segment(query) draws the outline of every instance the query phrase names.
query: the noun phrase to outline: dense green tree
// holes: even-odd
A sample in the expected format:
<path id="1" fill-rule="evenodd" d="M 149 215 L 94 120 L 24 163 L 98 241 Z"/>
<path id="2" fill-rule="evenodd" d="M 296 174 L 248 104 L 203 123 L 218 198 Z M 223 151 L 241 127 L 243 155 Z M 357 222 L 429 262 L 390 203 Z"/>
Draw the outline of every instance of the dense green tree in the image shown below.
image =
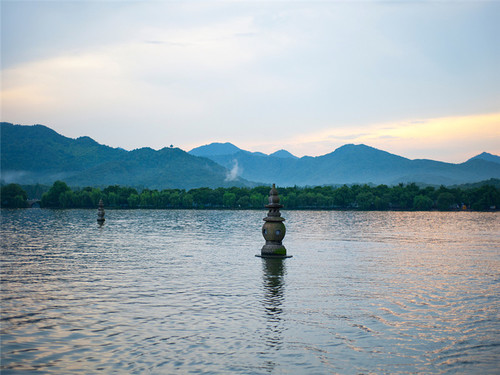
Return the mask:
<path id="1" fill-rule="evenodd" d="M 54 183 L 47 193 L 43 193 L 41 201 L 42 207 L 60 207 L 60 203 L 59 196 L 64 193 L 71 190 L 65 182 L 61 181 L 55 181 Z"/>
<path id="2" fill-rule="evenodd" d="M 471 206 L 472 209 L 477 210 L 481 210 L 497 209 L 500 205 L 500 192 L 495 187 L 491 186 L 484 186 L 476 190 L 474 203 Z"/>
<path id="3" fill-rule="evenodd" d="M 186 193 L 182 195 L 182 207 L 185 208 L 193 208 L 193 204 L 194 202 L 192 194 Z"/>
<path id="4" fill-rule="evenodd" d="M 172 192 L 169 197 L 169 199 L 170 207 L 175 208 L 179 208 L 181 205 L 181 196 L 179 192 L 180 191 L 172 191 Z"/>
<path id="5" fill-rule="evenodd" d="M 262 208 L 266 204 L 266 200 L 265 196 L 257 192 L 253 192 L 250 196 L 250 204 L 252 208 Z M 295 192 L 294 194 L 294 200 L 295 198 Z"/>
<path id="6" fill-rule="evenodd" d="M 59 207 L 64 208 L 72 208 L 76 206 L 81 206 L 74 201 L 76 201 L 76 197 L 74 192 L 70 190 L 69 190 L 62 192 L 59 196 Z"/>
<path id="7" fill-rule="evenodd" d="M 217 207 L 222 207 L 223 205 L 223 196 L 226 191 L 224 188 L 219 187 L 212 192 L 212 201 L 214 206 Z"/>
<path id="8" fill-rule="evenodd" d="M 432 199 L 427 196 L 421 194 L 416 196 L 415 195 L 413 202 L 413 209 L 419 211 L 426 211 L 431 209 L 433 205 L 434 204 Z"/>
<path id="9" fill-rule="evenodd" d="M 111 207 L 118 207 L 119 205 L 119 195 L 116 193 L 112 191 L 107 193 L 107 197 L 105 201 L 105 204 Z"/>
<path id="10" fill-rule="evenodd" d="M 159 192 L 159 207 L 157 208 L 169 208 L 170 204 L 170 199 L 169 201 L 170 195 L 170 194 L 168 190 L 161 190 L 163 191 Z"/>
<path id="11" fill-rule="evenodd" d="M 236 206 L 239 208 L 243 208 L 241 209 L 249 208 L 250 206 L 250 199 L 248 195 L 244 195 L 237 199 Z"/>
<path id="12" fill-rule="evenodd" d="M 12 208 L 23 208 L 27 206 L 27 199 L 28 197 L 26 192 L 20 185 L 16 184 L 7 184 L 9 185 L 2 186 L 0 194 L 1 207 Z"/>
<path id="13" fill-rule="evenodd" d="M 365 210 L 373 209 L 374 208 L 375 200 L 375 196 L 370 192 L 369 192 L 364 191 L 359 193 L 356 197 L 356 202 L 357 202 L 360 209 Z"/>
<path id="14" fill-rule="evenodd" d="M 333 191 L 333 205 L 337 207 L 341 207 L 346 208 L 351 206 L 354 202 L 354 197 L 352 192 L 350 188 L 345 185 L 343 185 L 343 186 Z"/>
<path id="15" fill-rule="evenodd" d="M 323 194 L 324 193 L 318 192 L 316 195 L 316 202 L 317 206 L 322 208 L 326 208 L 330 206 L 328 197 Z"/>
<path id="16" fill-rule="evenodd" d="M 140 196 L 137 194 L 132 193 L 128 198 L 127 201 L 129 208 L 136 208 L 139 206 L 140 202 Z"/>
<path id="17" fill-rule="evenodd" d="M 296 203 L 296 208 L 306 208 L 307 206 L 308 197 L 306 192 L 305 191 L 301 191 L 297 194 Z"/>
<path id="18" fill-rule="evenodd" d="M 112 207 L 128 207 L 128 197 L 132 194 L 138 194 L 136 189 L 128 187 L 121 187 L 117 185 L 111 185 L 103 189 L 102 193 L 105 199 L 105 204 L 108 203 Z"/>
<path id="19" fill-rule="evenodd" d="M 92 188 L 90 192 L 91 199 L 92 201 L 93 207 L 97 207 L 99 203 L 99 202 L 102 198 L 103 195 L 100 189 L 94 188 Z"/>
<path id="20" fill-rule="evenodd" d="M 153 190 L 151 193 L 151 199 L 153 207 L 158 208 L 161 206 L 161 196 L 160 192 L 157 191 L 159 190 Z"/>
<path id="21" fill-rule="evenodd" d="M 234 208 L 235 206 L 236 200 L 236 196 L 235 194 L 230 192 L 226 192 L 223 196 L 223 206 L 226 208 Z"/>
<path id="22" fill-rule="evenodd" d="M 440 193 L 437 198 L 437 208 L 440 210 L 449 210 L 453 208 L 456 204 L 456 202 L 455 198 L 453 194 L 447 191 Z"/>
<path id="23" fill-rule="evenodd" d="M 189 192 L 193 198 L 193 201 L 196 207 L 203 208 L 209 207 L 213 205 L 212 198 L 212 189 L 208 188 L 204 187 L 206 188 L 199 188 L 190 190 Z"/>
<path id="24" fill-rule="evenodd" d="M 92 198 L 91 194 L 92 193 L 87 190 L 83 190 L 85 191 L 81 191 L 78 195 L 77 198 L 79 202 L 78 206 L 84 208 L 95 208 L 96 206 L 93 201 Z"/>
<path id="25" fill-rule="evenodd" d="M 132 194 L 138 194 L 136 189 L 128 187 L 123 187 L 125 188 L 121 188 L 119 192 L 119 198 L 118 202 L 121 208 L 122 207 L 128 207 L 128 197 Z"/>
<path id="26" fill-rule="evenodd" d="M 293 191 L 288 191 L 287 194 L 282 197 L 280 201 L 283 205 L 289 208 L 296 208 L 296 193 Z M 252 196 L 251 198 L 250 196 L 251 205 L 252 207 L 257 208 L 258 208 L 258 206 L 253 204 Z"/>
<path id="27" fill-rule="evenodd" d="M 268 186 L 256 186 L 258 187 L 254 187 L 251 191 L 251 193 L 254 193 L 259 194 L 266 197 L 269 195 L 270 187 Z"/>
<path id="28" fill-rule="evenodd" d="M 140 197 L 140 206 L 143 208 L 150 208 L 154 207 L 152 199 L 151 191 L 149 189 L 145 189 L 141 192 Z"/>
<path id="29" fill-rule="evenodd" d="M 389 199 L 387 196 L 383 195 L 382 197 L 378 196 L 375 196 L 374 203 L 374 209 L 377 210 L 387 210 L 389 207 Z"/>
<path id="30" fill-rule="evenodd" d="M 111 193 L 114 193 L 118 195 L 120 190 L 121 190 L 120 186 L 116 185 L 111 185 L 103 189 L 103 194 L 108 195 Z"/>

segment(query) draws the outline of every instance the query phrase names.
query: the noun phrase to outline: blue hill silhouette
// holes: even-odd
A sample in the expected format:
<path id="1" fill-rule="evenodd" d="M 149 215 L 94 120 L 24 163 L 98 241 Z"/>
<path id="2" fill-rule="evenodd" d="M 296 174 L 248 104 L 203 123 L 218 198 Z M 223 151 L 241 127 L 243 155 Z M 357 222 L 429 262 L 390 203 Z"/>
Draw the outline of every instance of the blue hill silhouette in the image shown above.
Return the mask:
<path id="1" fill-rule="evenodd" d="M 412 160 L 365 145 L 345 145 L 328 154 L 316 157 L 297 158 L 284 149 L 269 155 L 263 153 L 245 151 L 230 143 L 216 143 L 195 148 L 188 153 L 178 148 L 166 147 L 157 151 L 150 148 L 144 148 L 128 151 L 99 144 L 89 137 L 68 138 L 43 125 L 26 126 L 1 123 L 1 183 L 14 182 L 24 184 L 44 183 L 50 184 L 59 179 L 73 186 L 97 186 L 118 185 L 153 188 L 180 188 L 246 186 L 275 183 L 280 186 L 302 186 L 356 184 L 370 183 L 391 185 L 411 182 L 435 185 L 453 185 L 476 182 L 500 177 L 500 157 L 485 152 L 463 163 L 455 164 L 422 159 Z"/>

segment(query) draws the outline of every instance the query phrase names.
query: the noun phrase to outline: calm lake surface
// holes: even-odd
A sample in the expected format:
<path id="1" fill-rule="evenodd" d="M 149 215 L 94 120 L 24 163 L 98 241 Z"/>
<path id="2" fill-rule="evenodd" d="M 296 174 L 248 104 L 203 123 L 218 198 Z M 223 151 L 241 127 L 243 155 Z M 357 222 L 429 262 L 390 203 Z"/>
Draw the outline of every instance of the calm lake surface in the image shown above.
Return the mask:
<path id="1" fill-rule="evenodd" d="M 23 209 L 1 211 L 1 374 L 32 373 L 124 373 L 144 374 L 194 373 L 279 374 L 436 373 L 499 374 L 500 351 L 500 213 L 488 213 L 283 211 L 287 232 L 284 243 L 293 259 L 267 260 L 255 257 L 264 243 L 260 230 L 267 211 L 108 210 L 104 227 L 96 225 L 97 210 L 63 210 Z"/>

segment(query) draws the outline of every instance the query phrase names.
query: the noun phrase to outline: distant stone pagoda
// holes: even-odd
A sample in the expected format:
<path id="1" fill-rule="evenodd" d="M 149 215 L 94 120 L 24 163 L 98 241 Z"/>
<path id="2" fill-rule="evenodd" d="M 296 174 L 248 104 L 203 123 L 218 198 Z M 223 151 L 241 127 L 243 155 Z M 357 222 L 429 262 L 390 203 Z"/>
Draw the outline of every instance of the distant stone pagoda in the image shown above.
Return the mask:
<path id="1" fill-rule="evenodd" d="M 285 219 L 281 217 L 280 208 L 284 207 L 279 203 L 280 199 L 274 183 L 269 193 L 269 204 L 265 206 L 269 211 L 266 217 L 263 219 L 265 222 L 262 228 L 262 233 L 266 241 L 265 245 L 262 247 L 261 254 L 257 256 L 268 258 L 288 258 L 292 256 L 287 255 L 287 251 L 285 247 L 282 243 L 282 241 L 286 233 L 286 229 L 284 223 Z"/>
<path id="2" fill-rule="evenodd" d="M 105 221 L 104 215 L 105 216 L 104 204 L 102 199 L 100 199 L 98 206 L 98 215 L 97 222 L 99 225 L 103 225 Z"/>

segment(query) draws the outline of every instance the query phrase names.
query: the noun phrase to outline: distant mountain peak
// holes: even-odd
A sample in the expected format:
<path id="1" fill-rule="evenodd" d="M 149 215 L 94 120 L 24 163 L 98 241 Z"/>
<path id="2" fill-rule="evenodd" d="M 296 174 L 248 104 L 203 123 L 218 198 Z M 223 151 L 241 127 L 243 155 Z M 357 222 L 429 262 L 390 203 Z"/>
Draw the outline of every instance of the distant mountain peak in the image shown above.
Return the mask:
<path id="1" fill-rule="evenodd" d="M 380 150 L 364 144 L 346 144 L 339 147 L 332 152 L 333 153 L 338 153 L 355 152 L 372 150 L 376 151 L 380 151 Z"/>
<path id="2" fill-rule="evenodd" d="M 475 156 L 468 160 L 476 160 L 478 159 L 487 161 L 491 162 L 500 163 L 500 156 L 495 155 L 490 153 L 484 152 L 483 152 L 480 154 Z"/>
<path id="3" fill-rule="evenodd" d="M 284 158 L 288 158 L 297 159 L 297 157 L 289 152 L 283 149 L 281 149 L 277 151 L 269 155 L 269 156 L 273 157 Z"/>
<path id="4" fill-rule="evenodd" d="M 196 156 L 200 156 L 204 157 L 209 156 L 226 155 L 230 155 L 235 154 L 240 151 L 242 151 L 241 149 L 229 142 L 223 143 L 215 142 L 210 144 L 197 147 L 189 151 L 189 154 Z"/>
<path id="5" fill-rule="evenodd" d="M 76 141 L 82 144 L 91 145 L 98 145 L 98 143 L 96 141 L 91 138 L 87 136 L 83 136 L 76 138 Z"/>
<path id="6" fill-rule="evenodd" d="M 402 158 L 402 157 L 392 154 L 386 151 L 381 150 L 364 144 L 346 144 L 339 147 L 332 152 L 323 156 L 342 156 L 351 157 L 351 155 L 355 155 L 358 157 L 372 157 L 375 155 L 381 155 L 392 156 Z"/>
<path id="7" fill-rule="evenodd" d="M 378 149 L 364 144 L 354 144 L 350 143 L 352 144 L 346 144 L 336 149 L 335 151 L 340 150 L 360 150 L 362 149 L 367 150 L 371 150 L 382 151 Z"/>
<path id="8" fill-rule="evenodd" d="M 135 153 L 150 154 L 152 154 L 158 152 L 156 151 L 150 147 L 140 147 L 142 148 L 137 148 L 129 152 Z"/>

